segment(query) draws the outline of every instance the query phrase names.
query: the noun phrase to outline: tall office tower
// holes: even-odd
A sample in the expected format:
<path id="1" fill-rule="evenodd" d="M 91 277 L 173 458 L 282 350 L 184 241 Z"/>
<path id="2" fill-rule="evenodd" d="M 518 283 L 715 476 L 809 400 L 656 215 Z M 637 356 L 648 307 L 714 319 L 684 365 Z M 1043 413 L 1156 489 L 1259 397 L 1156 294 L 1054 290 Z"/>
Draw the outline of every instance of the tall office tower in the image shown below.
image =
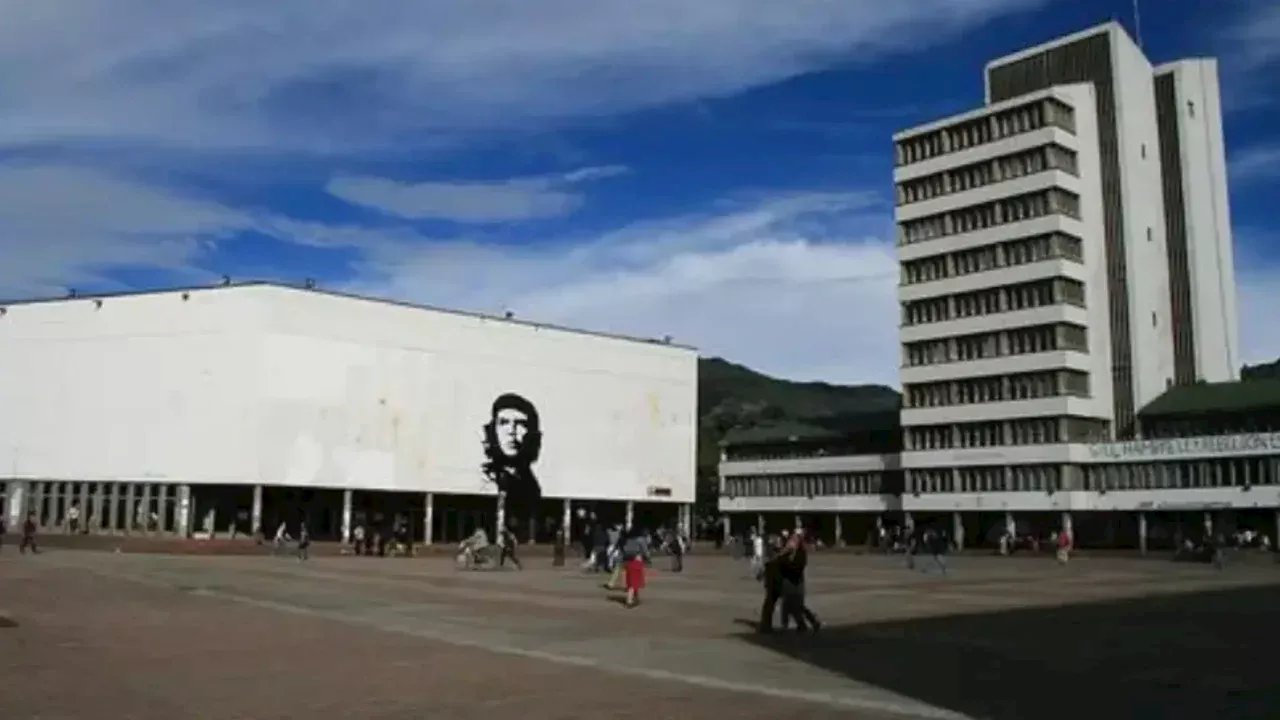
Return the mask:
<path id="1" fill-rule="evenodd" d="M 1159 130 L 1173 329 L 1175 384 L 1238 380 L 1240 367 L 1233 252 L 1221 108 L 1216 60 L 1192 58 L 1155 67 L 1155 97 Z"/>
<path id="2" fill-rule="evenodd" d="M 1087 82 L 1096 88 L 1108 278 L 1110 289 L 1115 431 L 1119 438 L 1132 437 L 1136 412 L 1176 382 L 1231 380 L 1237 376 L 1234 285 L 1216 73 L 1208 73 L 1203 61 L 1180 62 L 1158 73 L 1123 28 L 1112 22 L 990 62 L 986 69 L 987 102 L 1003 101 L 1059 84 Z M 1180 93 L 1205 111 L 1196 126 L 1205 125 L 1191 148 L 1195 128 L 1175 106 Z M 1176 170 L 1165 167 L 1160 155 L 1174 136 L 1187 141 L 1176 153 L 1187 165 Z M 1162 117 L 1157 95 L 1171 83 L 1174 97 Z"/>
<path id="3" fill-rule="evenodd" d="M 1033 92 L 897 134 L 895 175 L 902 307 L 904 464 L 908 491 L 929 499 L 939 494 L 1062 488 L 1082 443 L 1109 438 L 1113 419 L 1112 334 L 1105 225 L 1104 169 L 1095 89 L 1082 83 Z"/>

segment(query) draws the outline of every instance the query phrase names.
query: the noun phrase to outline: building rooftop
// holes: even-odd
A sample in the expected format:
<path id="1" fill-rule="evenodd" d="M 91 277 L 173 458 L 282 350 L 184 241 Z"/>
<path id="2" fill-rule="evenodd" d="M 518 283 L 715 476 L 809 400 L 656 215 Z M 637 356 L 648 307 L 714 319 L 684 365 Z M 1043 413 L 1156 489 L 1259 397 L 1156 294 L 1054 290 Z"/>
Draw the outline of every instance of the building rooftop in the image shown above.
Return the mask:
<path id="1" fill-rule="evenodd" d="M 231 282 L 225 279 L 221 284 L 85 294 L 74 294 L 66 296 L 9 300 L 0 300 L 0 308 L 29 305 L 74 302 L 87 300 L 203 292 L 221 292 L 246 288 L 270 288 L 294 292 L 313 293 L 363 302 L 369 302 L 439 313 L 512 323 L 518 325 L 636 343 L 665 346 L 690 351 L 697 351 L 694 347 L 673 342 L 667 339 L 651 338 L 614 333 L 593 331 L 547 323 L 541 323 L 512 317 L 452 309 L 385 298 L 381 298 L 312 286 L 300 287 L 280 282 L 264 281 Z"/>
<path id="2" fill-rule="evenodd" d="M 795 421 L 783 420 L 775 423 L 747 428 L 736 428 L 729 431 L 721 442 L 722 446 L 732 446 L 774 444 L 780 444 L 792 442 L 818 442 L 839 440 L 843 438 L 842 434 L 824 428 Z"/>
<path id="3" fill-rule="evenodd" d="M 1255 380 L 1185 385 L 1171 388 L 1143 408 L 1138 414 L 1142 417 L 1194 416 L 1218 414 L 1228 414 L 1280 410 L 1280 380 L 1261 379 Z"/>

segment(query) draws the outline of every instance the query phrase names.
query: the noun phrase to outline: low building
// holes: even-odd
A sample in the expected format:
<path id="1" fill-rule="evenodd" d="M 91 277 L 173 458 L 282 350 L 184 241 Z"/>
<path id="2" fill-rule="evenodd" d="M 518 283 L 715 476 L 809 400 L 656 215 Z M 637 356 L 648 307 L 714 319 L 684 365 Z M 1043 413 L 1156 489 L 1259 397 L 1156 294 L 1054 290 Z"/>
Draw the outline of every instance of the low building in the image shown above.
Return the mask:
<path id="1" fill-rule="evenodd" d="M 315 538 L 348 538 L 354 526 L 406 524 L 419 541 L 456 541 L 480 527 L 515 526 L 519 535 L 546 539 L 583 508 L 620 522 L 688 524 L 695 491 L 697 352 L 665 341 L 607 336 L 517 320 L 425 308 L 310 289 L 260 284 L 12 303 L 0 306 L 0 476 L 6 521 L 15 529 L 28 511 L 49 530 L 75 525 L 94 532 L 255 533 L 305 521 Z"/>
<path id="2" fill-rule="evenodd" d="M 785 436 L 762 429 L 731 438 L 723 453 L 721 507 L 738 533 L 753 527 L 770 533 L 803 526 L 828 543 L 862 543 L 877 524 L 927 524 L 942 527 L 967 546 L 988 545 L 1007 527 L 1042 537 L 1069 526 L 1082 547 L 1168 548 L 1181 538 L 1197 540 L 1209 532 L 1228 534 L 1247 529 L 1274 539 L 1280 534 L 1280 380 L 1257 380 L 1175 386 L 1138 412 L 1139 440 L 1070 445 L 1076 485 L 1058 478 L 961 472 L 965 484 L 956 489 L 905 488 L 898 453 L 851 453 L 849 439 L 829 432 L 784 427 Z"/>

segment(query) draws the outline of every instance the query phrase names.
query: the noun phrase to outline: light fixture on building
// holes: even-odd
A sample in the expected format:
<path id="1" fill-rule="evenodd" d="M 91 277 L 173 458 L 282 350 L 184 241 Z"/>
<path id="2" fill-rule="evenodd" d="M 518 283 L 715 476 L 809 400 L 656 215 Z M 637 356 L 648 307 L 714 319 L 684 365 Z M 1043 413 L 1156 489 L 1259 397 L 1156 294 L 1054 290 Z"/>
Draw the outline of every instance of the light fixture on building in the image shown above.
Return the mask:
<path id="1" fill-rule="evenodd" d="M 94 299 L 93 304 L 94 302 L 95 309 L 101 309 L 103 305 L 103 303 L 102 299 Z"/>
<path id="2" fill-rule="evenodd" d="M 188 301 L 190 298 L 190 292 L 186 291 L 184 291 L 181 295 L 181 299 L 184 301 Z"/>
<path id="3" fill-rule="evenodd" d="M 504 318 L 510 320 L 514 318 L 514 312 L 510 310 L 506 310 L 504 313 Z"/>

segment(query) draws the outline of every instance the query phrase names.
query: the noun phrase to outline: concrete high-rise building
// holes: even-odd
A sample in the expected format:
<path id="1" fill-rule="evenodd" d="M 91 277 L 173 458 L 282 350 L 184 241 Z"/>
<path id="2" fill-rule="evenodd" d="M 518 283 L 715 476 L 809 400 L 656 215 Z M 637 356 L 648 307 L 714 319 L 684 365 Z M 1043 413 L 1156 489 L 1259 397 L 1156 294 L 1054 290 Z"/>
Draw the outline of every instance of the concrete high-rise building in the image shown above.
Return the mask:
<path id="1" fill-rule="evenodd" d="M 1216 61 L 1209 58 L 1177 61 L 1155 68 L 1155 98 L 1159 131 L 1173 328 L 1175 385 L 1238 379 L 1240 366 L 1233 251 L 1222 118 Z"/>
<path id="2" fill-rule="evenodd" d="M 1120 25 L 1109 23 L 990 62 L 986 68 L 986 106 L 894 135 L 901 280 L 905 456 L 908 492 L 973 492 L 1074 489 L 1087 443 L 1134 437 L 1136 412 L 1174 385 L 1238 377 L 1234 283 L 1220 111 L 1214 63 L 1191 59 L 1155 69 Z"/>

